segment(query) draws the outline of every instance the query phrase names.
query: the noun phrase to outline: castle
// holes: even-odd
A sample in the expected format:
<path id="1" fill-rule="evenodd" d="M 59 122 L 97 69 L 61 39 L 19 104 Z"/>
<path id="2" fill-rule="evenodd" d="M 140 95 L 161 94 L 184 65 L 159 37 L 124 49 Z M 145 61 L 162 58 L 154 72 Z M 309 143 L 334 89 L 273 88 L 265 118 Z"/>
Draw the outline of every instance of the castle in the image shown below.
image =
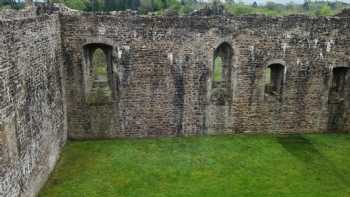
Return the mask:
<path id="1" fill-rule="evenodd" d="M 350 79 L 350 18 L 348 14 L 331 17 L 314 17 L 297 15 L 284 17 L 207 15 L 177 16 L 141 16 L 132 11 L 104 13 L 83 13 L 62 7 L 42 8 L 36 7 L 21 11 L 0 13 L 0 196 L 35 196 L 52 170 L 67 139 L 83 139 L 135 137 L 182 136 L 214 134 L 253 133 L 293 133 L 346 131 L 350 129 L 349 107 Z M 106 60 L 104 76 L 98 76 L 92 57 L 97 50 L 102 50 Z M 219 57 L 221 63 L 220 68 L 216 61 Z"/>

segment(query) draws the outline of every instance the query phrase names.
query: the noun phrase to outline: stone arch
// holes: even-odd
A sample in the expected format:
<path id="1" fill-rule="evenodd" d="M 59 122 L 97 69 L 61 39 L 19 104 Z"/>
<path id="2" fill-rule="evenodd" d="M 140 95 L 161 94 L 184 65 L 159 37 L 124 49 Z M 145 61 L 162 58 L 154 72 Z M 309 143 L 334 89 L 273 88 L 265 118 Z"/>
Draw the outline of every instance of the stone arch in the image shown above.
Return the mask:
<path id="1" fill-rule="evenodd" d="M 328 100 L 328 130 L 333 131 L 340 131 L 344 130 L 346 122 L 346 110 L 349 105 L 348 99 L 349 101 L 350 83 L 350 67 L 346 65 L 342 65 L 335 67 L 331 68 L 331 75 L 329 87 Z"/>
<path id="2" fill-rule="evenodd" d="M 114 53 L 114 47 L 111 45 L 103 43 L 88 43 L 82 46 L 83 85 L 84 89 L 85 109 L 84 109 L 86 120 L 85 124 L 86 126 L 86 131 L 90 137 L 97 137 L 116 136 L 120 130 L 120 115 L 119 104 L 120 96 L 119 77 L 117 71 L 114 67 L 116 57 Z M 105 74 L 102 78 L 97 76 L 98 75 L 94 59 L 94 55 L 96 52 L 100 52 L 105 60 L 103 65 Z"/>
<path id="3" fill-rule="evenodd" d="M 110 46 L 112 47 L 117 45 L 117 43 L 112 39 L 105 37 L 98 36 L 100 37 L 96 37 L 86 38 L 85 42 L 82 43 L 82 46 L 85 46 L 93 44 L 98 44 L 103 45 Z"/>
<path id="4" fill-rule="evenodd" d="M 101 43 L 91 43 L 83 46 L 83 54 L 84 76 L 86 101 L 90 104 L 96 105 L 107 104 L 111 102 L 115 99 L 116 95 L 117 86 L 116 79 L 116 74 L 113 68 L 113 46 Z M 97 65 L 94 61 L 98 52 L 102 52 L 100 54 L 102 57 L 103 55 L 102 62 L 104 58 L 104 65 Z M 102 73 L 97 70 L 104 70 L 105 73 Z M 101 75 L 104 74 L 104 76 Z"/>
<path id="5" fill-rule="evenodd" d="M 230 44 L 226 42 L 223 42 L 215 49 L 213 55 L 213 59 L 212 70 L 210 78 L 211 79 L 210 90 L 211 88 L 210 95 L 210 101 L 217 104 L 218 105 L 225 105 L 225 103 L 227 103 L 229 99 L 226 95 L 231 95 L 226 93 L 231 90 L 231 80 L 232 66 L 233 50 Z M 218 64 L 217 60 L 220 60 L 220 64 Z M 217 71 L 221 71 L 218 74 Z M 219 77 L 214 75 L 220 75 Z"/>
<path id="6" fill-rule="evenodd" d="M 212 57 L 212 64 L 209 75 L 208 80 L 208 89 L 209 101 L 207 109 L 207 114 L 205 118 L 206 124 L 206 128 L 208 133 L 221 133 L 226 132 L 226 130 L 230 129 L 231 117 L 232 89 L 232 80 L 233 58 L 234 55 L 232 46 L 227 42 L 223 42 L 217 46 L 213 52 Z M 220 64 L 216 64 L 218 59 L 220 59 Z M 220 65 L 220 69 L 216 68 Z M 218 75 L 218 70 L 220 71 Z"/>
<path id="7" fill-rule="evenodd" d="M 229 43 L 225 42 L 222 42 L 214 51 L 213 57 L 212 74 L 213 75 L 212 77 L 213 81 L 226 81 L 230 79 L 231 72 L 232 66 L 233 49 Z M 221 75 L 222 75 L 220 80 L 215 80 L 215 70 L 219 70 L 216 68 L 219 66 L 215 60 L 219 60 L 217 59 L 221 60 Z"/>

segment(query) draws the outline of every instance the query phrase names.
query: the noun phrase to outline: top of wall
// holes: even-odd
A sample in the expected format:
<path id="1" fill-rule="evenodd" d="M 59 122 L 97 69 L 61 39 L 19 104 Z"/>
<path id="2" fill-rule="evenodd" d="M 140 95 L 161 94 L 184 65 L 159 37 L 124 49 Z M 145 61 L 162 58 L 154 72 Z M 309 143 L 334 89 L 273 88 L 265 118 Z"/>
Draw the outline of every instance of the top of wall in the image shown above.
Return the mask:
<path id="1" fill-rule="evenodd" d="M 0 20 L 10 20 L 24 18 L 34 17 L 37 16 L 37 11 L 36 13 L 37 7 L 27 7 L 27 8 L 20 10 L 6 9 L 1 11 L 0 14 Z"/>
<path id="2" fill-rule="evenodd" d="M 335 16 L 342 17 L 350 17 L 350 9 L 345 9 L 340 13 Z"/>
<path id="3" fill-rule="evenodd" d="M 0 20 L 2 21 L 15 20 L 29 18 L 38 17 L 38 16 L 55 14 L 59 13 L 66 14 L 80 13 L 80 11 L 70 9 L 62 4 L 44 5 L 43 3 L 42 5 L 38 4 L 37 6 L 33 6 L 27 7 L 24 9 L 17 10 L 9 9 L 1 10 L 0 13 Z"/>
<path id="4" fill-rule="evenodd" d="M 128 10 L 126 11 L 97 12 L 87 12 L 75 10 L 69 8 L 62 4 L 44 5 L 39 5 L 31 7 L 26 8 L 21 10 L 13 10 L 9 9 L 0 11 L 0 20 L 13 20 L 25 18 L 36 17 L 41 15 L 52 14 L 57 14 L 77 16 L 95 16 L 93 15 L 102 16 L 117 16 L 121 17 L 136 16 L 144 18 L 221 18 L 283 18 L 303 18 L 307 19 L 328 18 L 350 18 L 350 9 L 345 9 L 337 15 L 328 17 L 321 17 L 302 15 L 278 16 L 274 16 L 254 15 L 236 16 L 223 12 L 214 12 L 210 10 L 206 9 L 200 10 L 192 13 L 188 15 L 180 16 L 175 13 L 171 12 L 166 12 L 166 14 L 162 16 L 156 16 L 151 14 L 147 15 L 140 15 L 135 11 Z"/>

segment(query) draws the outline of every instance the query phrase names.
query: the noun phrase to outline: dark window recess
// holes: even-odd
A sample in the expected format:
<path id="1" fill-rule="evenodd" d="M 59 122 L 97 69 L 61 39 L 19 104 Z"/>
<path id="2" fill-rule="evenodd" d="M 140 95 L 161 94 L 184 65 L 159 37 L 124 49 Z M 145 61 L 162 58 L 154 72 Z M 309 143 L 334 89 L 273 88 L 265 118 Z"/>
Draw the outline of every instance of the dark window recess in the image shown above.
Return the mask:
<path id="1" fill-rule="evenodd" d="M 349 84 L 347 74 L 348 76 L 348 70 L 350 69 L 343 67 L 333 68 L 333 77 L 329 93 L 328 110 L 329 110 L 328 129 L 331 131 L 341 131 L 344 129 L 345 119 L 345 112 L 346 106 L 345 102 L 347 101 L 348 88 L 347 84 Z"/>
<path id="2" fill-rule="evenodd" d="M 331 91 L 342 95 L 338 96 L 344 96 L 341 94 L 343 94 L 344 93 L 345 85 L 346 76 L 348 71 L 348 68 L 344 68 L 343 67 L 339 68 L 335 68 L 333 71 L 333 79 L 331 89 L 332 89 Z"/>
<path id="3" fill-rule="evenodd" d="M 284 70 L 284 66 L 280 64 L 271 64 L 273 65 L 269 65 L 266 70 L 266 81 L 265 92 L 272 95 L 281 95 L 283 90 L 283 86 Z"/>

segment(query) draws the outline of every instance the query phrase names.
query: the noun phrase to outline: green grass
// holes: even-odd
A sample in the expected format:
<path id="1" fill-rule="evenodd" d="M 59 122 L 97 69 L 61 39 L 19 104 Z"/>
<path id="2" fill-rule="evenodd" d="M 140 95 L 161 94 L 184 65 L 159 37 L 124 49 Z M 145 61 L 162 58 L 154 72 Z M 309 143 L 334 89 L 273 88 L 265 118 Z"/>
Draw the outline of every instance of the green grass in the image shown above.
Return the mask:
<path id="1" fill-rule="evenodd" d="M 96 66 L 95 70 L 95 74 L 98 76 L 103 76 L 107 78 L 107 70 L 106 65 L 102 65 L 104 64 Z"/>
<path id="2" fill-rule="evenodd" d="M 152 196 L 206 196 L 210 197 L 223 196 L 263 196 L 289 196 L 298 197 L 302 196 L 313 197 L 325 196 L 344 197 L 350 196 L 350 135 L 340 134 L 326 134 L 322 135 L 303 135 L 283 136 L 261 135 L 176 138 L 154 139 L 127 139 L 104 141 L 72 141 L 68 143 L 54 172 L 39 196 L 46 196 L 55 197 L 59 196 L 76 197 L 140 196 L 145 197 Z"/>
<path id="3" fill-rule="evenodd" d="M 103 76 L 107 77 L 107 65 L 106 58 L 105 54 L 102 49 L 98 48 L 94 53 L 93 56 L 93 60 L 92 64 L 95 65 L 95 75 L 99 76 Z"/>

